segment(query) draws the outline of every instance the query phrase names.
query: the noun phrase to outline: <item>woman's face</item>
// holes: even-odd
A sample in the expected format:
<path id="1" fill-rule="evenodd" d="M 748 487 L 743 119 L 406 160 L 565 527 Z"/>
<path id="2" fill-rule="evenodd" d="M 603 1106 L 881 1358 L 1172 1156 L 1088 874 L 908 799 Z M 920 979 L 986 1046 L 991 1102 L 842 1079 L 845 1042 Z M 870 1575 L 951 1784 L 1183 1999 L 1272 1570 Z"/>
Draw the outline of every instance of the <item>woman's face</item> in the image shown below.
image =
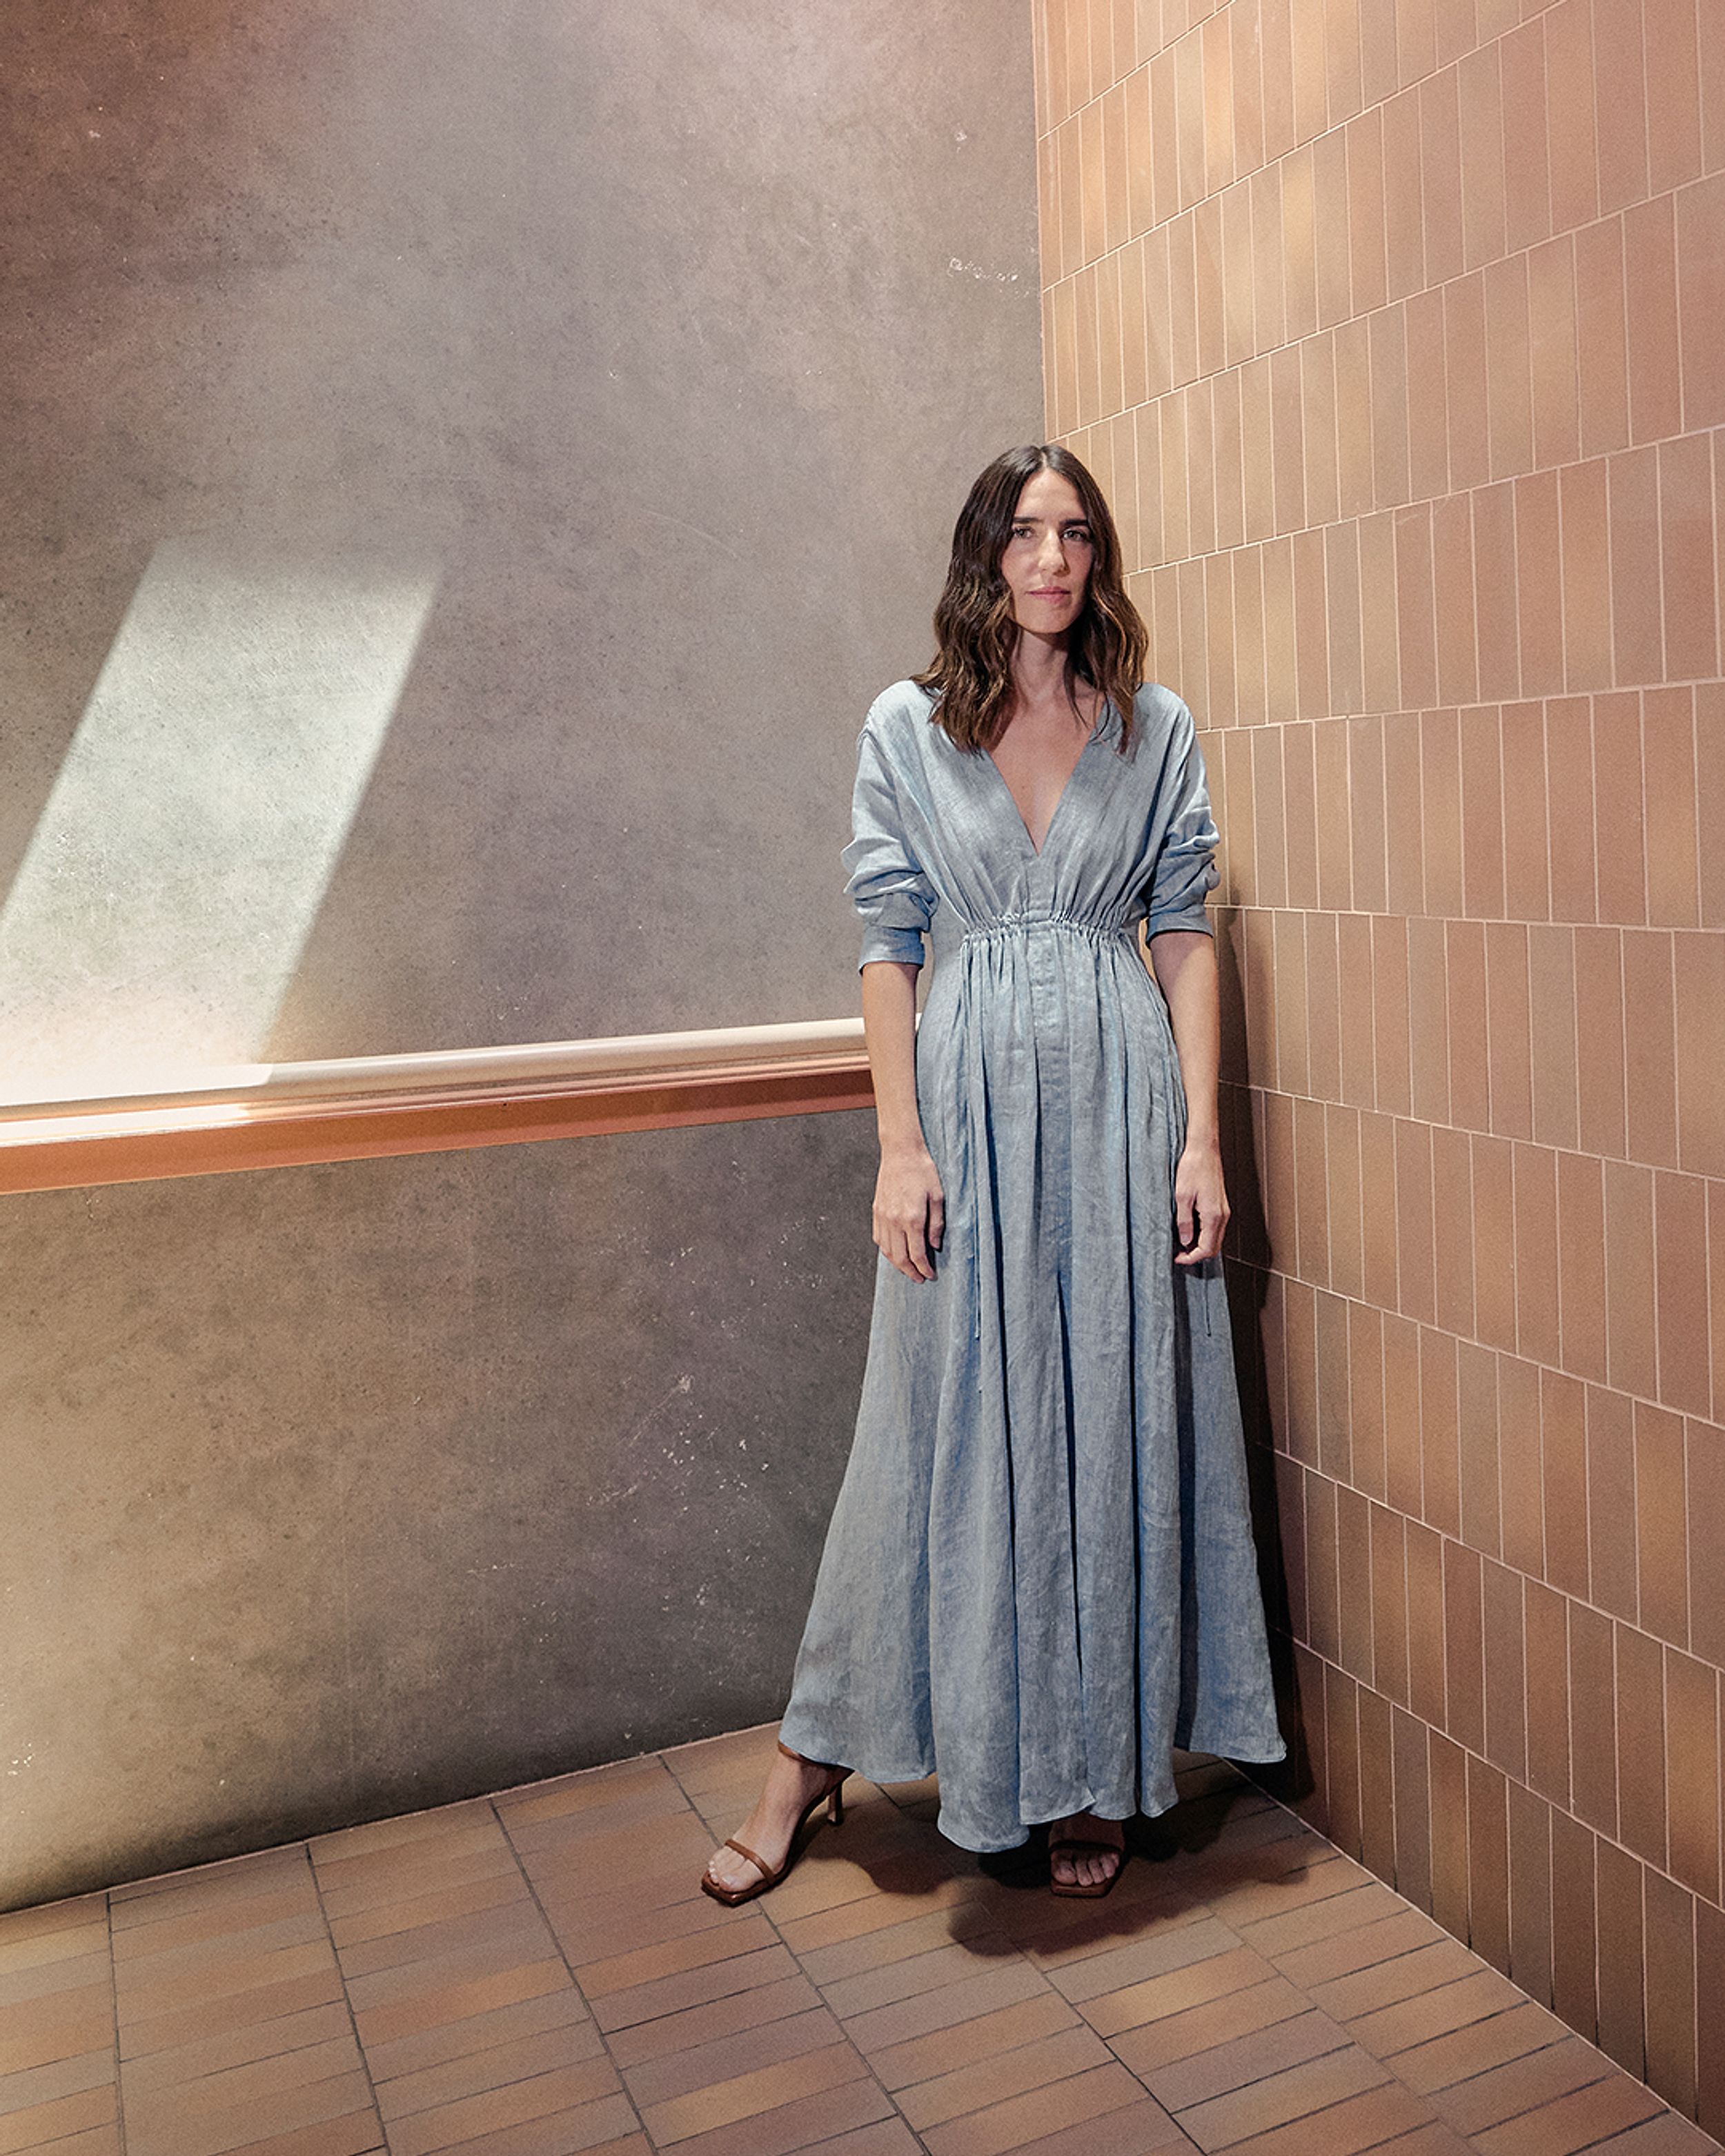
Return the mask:
<path id="1" fill-rule="evenodd" d="M 1031 476 L 1019 497 L 1010 536 L 1001 557 L 1000 569 L 1011 593 L 1014 618 L 1022 629 L 1045 636 L 1060 635 L 1070 627 L 1082 608 L 1093 556 L 1093 537 L 1077 490 L 1069 480 L 1045 468 Z"/>

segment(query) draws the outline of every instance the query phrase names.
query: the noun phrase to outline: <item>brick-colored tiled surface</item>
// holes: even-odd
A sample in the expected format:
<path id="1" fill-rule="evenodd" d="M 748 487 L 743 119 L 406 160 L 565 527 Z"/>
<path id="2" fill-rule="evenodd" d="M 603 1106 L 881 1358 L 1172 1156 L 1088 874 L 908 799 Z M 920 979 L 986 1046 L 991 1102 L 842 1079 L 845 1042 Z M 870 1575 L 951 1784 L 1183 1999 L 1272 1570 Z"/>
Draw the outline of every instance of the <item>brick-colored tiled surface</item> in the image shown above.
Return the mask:
<path id="1" fill-rule="evenodd" d="M 1382 2148 L 1412 2156 L 1609 2150 L 1620 2156 L 1704 2156 L 1717 2145 L 1286 1810 L 1217 1762 L 1189 1762 L 1176 1813 L 1139 1834 L 1125 1877 L 1106 1902 L 1055 1901 L 1034 1855 L 984 1866 L 938 1837 L 929 1789 L 855 1784 L 842 1829 L 819 1828 L 785 1886 L 753 1905 L 726 1911 L 697 1891 L 706 1855 L 747 1807 L 773 1743 L 758 1730 L 0 1920 L 0 2156 L 779 2156 L 813 2148 L 836 2156 L 1151 2156 L 1160 2150 L 1332 2156 Z"/>
<path id="2" fill-rule="evenodd" d="M 1717 0 L 1034 0 L 1048 427 L 1097 471 L 1119 513 L 1131 588 L 1153 629 L 1152 667 L 1197 713 L 1222 826 L 1227 1123 L 1240 1338 L 1302 1758 L 1285 1789 L 1334 1840 L 1712 2130 L 1725 2134 L 1725 1925 L 1721 1848 L 1725 1630 L 1725 769 L 1719 525 L 1725 490 L 1725 9 Z"/>

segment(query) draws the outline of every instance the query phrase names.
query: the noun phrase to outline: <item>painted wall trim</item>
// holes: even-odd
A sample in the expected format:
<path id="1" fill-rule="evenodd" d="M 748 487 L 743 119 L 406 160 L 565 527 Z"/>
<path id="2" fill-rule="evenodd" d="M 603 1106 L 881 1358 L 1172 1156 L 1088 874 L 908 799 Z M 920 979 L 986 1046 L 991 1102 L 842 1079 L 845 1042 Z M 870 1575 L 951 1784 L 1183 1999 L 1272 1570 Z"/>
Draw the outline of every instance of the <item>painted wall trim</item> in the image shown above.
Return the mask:
<path id="1" fill-rule="evenodd" d="M 220 1083 L 180 1092 L 0 1106 L 0 1194 L 97 1185 L 858 1108 L 873 1102 L 860 1017 L 691 1032 L 242 1068 L 222 1072 Z"/>

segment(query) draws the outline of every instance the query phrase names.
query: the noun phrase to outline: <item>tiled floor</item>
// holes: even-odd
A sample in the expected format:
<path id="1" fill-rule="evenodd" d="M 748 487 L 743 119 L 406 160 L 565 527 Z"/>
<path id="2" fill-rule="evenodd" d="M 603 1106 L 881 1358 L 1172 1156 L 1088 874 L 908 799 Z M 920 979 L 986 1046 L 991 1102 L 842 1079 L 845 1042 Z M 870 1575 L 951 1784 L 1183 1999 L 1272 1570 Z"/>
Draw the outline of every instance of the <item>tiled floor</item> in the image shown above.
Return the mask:
<path id="1" fill-rule="evenodd" d="M 1195 1763 L 1183 1779 L 1188 1800 L 1153 1835 L 1106 1902 L 1055 1901 L 1034 1869 L 985 1872 L 936 1835 L 926 1788 L 855 1790 L 842 1830 L 818 1829 L 808 1858 L 772 1897 L 728 1912 L 695 1890 L 711 1840 L 735 1826 L 772 1741 L 759 1731 L 0 1919 L 0 2155 L 257 2156 L 565 2156 L 565 2152 L 762 2156 L 816 2148 L 829 2156 L 1130 2156 L 1194 2148 L 1262 2156 L 1451 2156 L 1471 2148 L 1495 2156 L 1683 2156 L 1717 2148 L 1409 1907 L 1223 1766 Z"/>

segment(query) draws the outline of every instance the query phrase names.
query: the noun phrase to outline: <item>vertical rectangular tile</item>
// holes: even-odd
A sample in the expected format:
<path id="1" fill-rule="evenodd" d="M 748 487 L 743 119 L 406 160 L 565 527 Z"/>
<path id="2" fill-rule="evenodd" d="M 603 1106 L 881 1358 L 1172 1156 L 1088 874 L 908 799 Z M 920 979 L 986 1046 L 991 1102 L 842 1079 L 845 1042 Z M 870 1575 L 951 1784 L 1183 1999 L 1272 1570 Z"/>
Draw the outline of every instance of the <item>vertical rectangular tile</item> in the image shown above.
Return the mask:
<path id="1" fill-rule="evenodd" d="M 1477 1553 L 1456 1542 L 1446 1541 L 1444 1545 L 1444 1630 L 1448 1712 L 1446 1727 L 1449 1735 L 1470 1751 L 1482 1752 L 1485 1740 L 1485 1713 L 1481 1560 Z"/>
<path id="2" fill-rule="evenodd" d="M 1531 1580 L 1524 1589 L 1524 1647 L 1527 1661 L 1528 1779 L 1532 1787 L 1563 1811 L 1568 1808 L 1570 1734 L 1568 1716 L 1568 1604 L 1564 1597 Z"/>
<path id="3" fill-rule="evenodd" d="M 1469 268 L 1500 258 L 1506 249 L 1503 109 L 1500 47 L 1495 43 L 1470 51 L 1461 58 L 1456 72 L 1461 162 L 1462 223 L 1465 259 Z"/>
<path id="4" fill-rule="evenodd" d="M 1440 1126 L 1432 1130 L 1434 1247 L 1436 1321 L 1457 1335 L 1470 1336 L 1475 1330 L 1475 1253 L 1472 1233 L 1471 1151 L 1468 1134 Z"/>
<path id="5" fill-rule="evenodd" d="M 1648 862 L 1648 918 L 1654 925 L 1686 927 L 1698 922 L 1697 790 L 1695 697 L 1688 688 L 1649 690 L 1643 698 L 1643 780 L 1647 827 L 1661 834 L 1661 843 L 1651 850 Z"/>
<path id="6" fill-rule="evenodd" d="M 1516 1241 L 1512 1147 L 1508 1140 L 1476 1136 L 1473 1141 L 1472 1193 L 1475 1221 L 1475 1327 L 1481 1339 L 1495 1348 L 1512 1353 L 1516 1347 Z"/>
<path id="7" fill-rule="evenodd" d="M 1712 441 L 1697 433 L 1660 445 L 1658 470 L 1666 664 L 1668 675 L 1676 680 L 1710 678 L 1718 672 L 1720 649 L 1719 596 Z"/>
<path id="8" fill-rule="evenodd" d="M 1553 228 L 1550 168 L 1549 87 L 1547 80 L 1545 25 L 1536 18 L 1512 31 L 1502 40 L 1502 80 L 1504 141 L 1505 226 L 1507 244 L 1511 250 L 1522 250 L 1546 238 Z"/>
<path id="9" fill-rule="evenodd" d="M 1513 1781 L 1508 1784 L 1510 1976 L 1519 1988 L 1542 2006 L 1550 2005 L 1553 1973 L 1553 1928 L 1550 1809 L 1541 1799 Z"/>
<path id="10" fill-rule="evenodd" d="M 1409 1695 L 1412 1711 L 1424 1722 L 1440 1728 L 1445 1725 L 1448 1714 L 1443 1600 L 1443 1538 L 1436 1532 L 1410 1519 L 1404 1528 L 1409 1612 Z"/>
<path id="11" fill-rule="evenodd" d="M 1657 684 L 1663 677 L 1662 593 L 1661 578 L 1657 451 L 1648 448 L 1618 453 L 1609 459 L 1607 471 L 1614 680 L 1622 687 Z"/>
<path id="12" fill-rule="evenodd" d="M 1416 916 L 1407 923 L 1408 995 L 1411 1092 L 1414 1112 L 1435 1123 L 1447 1122 L 1450 1112 L 1447 971 L 1444 921 Z"/>
<path id="13" fill-rule="evenodd" d="M 1507 1353 L 1497 1358 L 1499 1457 L 1502 1522 L 1502 1553 L 1505 1563 L 1532 1579 L 1544 1576 L 1543 1452 L 1541 1440 L 1541 1372 L 1535 1363 Z"/>
<path id="14" fill-rule="evenodd" d="M 1348 1306 L 1348 1398 L 1351 1460 L 1354 1486 L 1368 1496 L 1383 1501 L 1386 1486 L 1383 1312 L 1367 1303 L 1352 1301 Z"/>
<path id="15" fill-rule="evenodd" d="M 1549 1369 L 1542 1373 L 1542 1445 L 1544 1485 L 1544 1528 L 1548 1580 L 1567 1594 L 1585 1599 L 1591 1594 L 1586 1427 L 1586 1389 L 1575 1380 Z"/>
<path id="16" fill-rule="evenodd" d="M 1645 2073 L 1651 2087 L 1682 2116 L 1693 2113 L 1697 2085 L 1696 1909 L 1692 1896 L 1651 1868 L 1644 1876 L 1644 1915 L 1646 1966 L 1645 1994 Z"/>
<path id="17" fill-rule="evenodd" d="M 1648 184 L 1648 125 L 1645 107 L 1645 36 L 1641 0 L 1594 0 L 1595 114 L 1601 211 L 1616 210 L 1645 198 Z"/>
<path id="18" fill-rule="evenodd" d="M 1386 1507 L 1378 1504 L 1370 1511 L 1370 1563 L 1375 1681 L 1386 1697 L 1405 1707 L 1409 1702 L 1409 1648 L 1405 1554 L 1406 1522 Z"/>
<path id="19" fill-rule="evenodd" d="M 1580 454 L 1579 366 L 1574 243 L 1568 227 L 1563 226 L 1556 238 L 1533 249 L 1528 258 L 1529 344 L 1534 465 L 1551 475 L 1557 467 L 1576 461 Z M 1577 0 L 1563 0 L 1563 5 L 1577 5 Z M 1530 680 L 1530 688 L 1545 686 Z"/>
<path id="20" fill-rule="evenodd" d="M 1471 708 L 1460 715 L 1460 789 L 1462 835 L 1462 887 L 1466 911 L 1471 919 L 1500 918 L 1505 911 L 1505 814 L 1501 711 L 1495 706 Z"/>
<path id="21" fill-rule="evenodd" d="M 1574 239 L 1578 321 L 1580 325 L 1579 391 L 1581 448 L 1584 457 L 1594 459 L 1625 445 L 1630 439 L 1628 389 L 1626 270 L 1621 218 L 1609 218 L 1578 229 Z"/>
<path id="22" fill-rule="evenodd" d="M 1627 1145 L 1623 935 L 1619 930 L 1583 927 L 1574 931 L 1578 1067 L 1579 1142 L 1583 1150 L 1604 1155 L 1621 1155 Z"/>
<path id="23" fill-rule="evenodd" d="M 1692 1420 L 1686 1424 L 1691 1645 L 1694 1652 L 1716 1665 L 1725 1663 L 1725 1434 L 1715 1424 Z"/>
<path id="24" fill-rule="evenodd" d="M 1504 1776 L 1491 1764 L 1471 1756 L 1467 1762 L 1469 1878 L 1469 1943 L 1474 1951 L 1506 1975 L 1510 1965 L 1509 1914 L 1509 1859 L 1507 1789 Z"/>
<path id="25" fill-rule="evenodd" d="M 1619 1838 L 1638 1856 L 1662 1870 L 1667 1862 L 1667 1818 L 1665 1775 L 1666 1748 L 1663 1654 L 1661 1645 L 1630 1625 L 1616 1626 L 1618 1730 Z"/>
<path id="26" fill-rule="evenodd" d="M 1628 1152 L 1635 1160 L 1656 1166 L 1674 1166 L 1677 1157 L 1674 966 L 1673 937 L 1666 932 L 1631 931 L 1622 937 L 1625 1106 Z"/>
<path id="27" fill-rule="evenodd" d="M 1374 918 L 1372 924 L 1373 1045 L 1376 1098 L 1378 1109 L 1386 1115 L 1406 1114 L 1410 1104 L 1411 1076 L 1410 1069 L 1407 925 L 1393 915 Z"/>
<path id="28" fill-rule="evenodd" d="M 1589 1563 L 1593 1602 L 1629 1621 L 1635 1621 L 1639 1609 L 1638 1566 L 1639 1538 L 1635 1508 L 1635 1471 L 1632 1402 L 1619 1393 L 1591 1385 L 1586 1394 Z"/>
<path id="29" fill-rule="evenodd" d="M 1655 1179 L 1656 1311 L 1660 1397 L 1686 1413 L 1706 1416 L 1713 1407 L 1708 1286 L 1707 1191 L 1700 1179 L 1681 1174 L 1658 1174 Z"/>
<path id="30" fill-rule="evenodd" d="M 1510 920 L 1526 922 L 1548 919 L 1550 909 L 1547 804 L 1548 798 L 1544 708 L 1538 703 L 1520 702 L 1506 705 L 1501 712 L 1500 732 L 1503 793 L 1505 906 Z"/>
<path id="31" fill-rule="evenodd" d="M 1522 1603 L 1523 1582 L 1520 1574 L 1487 1558 L 1482 1569 L 1486 1755 L 1502 1773 L 1521 1781 L 1527 1776 L 1527 1682 Z"/>
<path id="32" fill-rule="evenodd" d="M 1457 1412 L 1461 1529 L 1464 1538 L 1474 1549 L 1496 1555 L 1502 1550 L 1497 1357 L 1488 1349 L 1464 1340 L 1457 1348 Z"/>
<path id="33" fill-rule="evenodd" d="M 1534 465 L 1531 303 L 1527 257 L 1517 254 L 1487 266 L 1483 275 L 1484 337 L 1486 386 L 1486 406 L 1491 476 L 1500 480 L 1530 471 Z"/>
<path id="34" fill-rule="evenodd" d="M 1559 1296 L 1558 1251 L 1557 1162 L 1549 1149 L 1517 1143 L 1514 1149 L 1515 1270 L 1517 1348 L 1522 1354 L 1540 1363 L 1555 1363 L 1559 1353 Z"/>
<path id="35" fill-rule="evenodd" d="M 1639 1576 L 1639 1623 L 1645 1632 L 1680 1648 L 1688 1645 L 1688 1542 L 1685 1436 L 1681 1417 L 1639 1401 L 1634 1408 L 1635 1502 Z"/>
<path id="36" fill-rule="evenodd" d="M 1684 298 L 1680 327 L 1684 427 L 1690 431 L 1725 422 L 1725 342 L 1718 336 L 1717 326 L 1725 301 L 1725 172 L 1717 172 L 1683 190 L 1677 199 L 1676 244 L 1679 284 Z"/>
<path id="37" fill-rule="evenodd" d="M 1567 233 L 1592 223 L 1597 215 L 1599 192 L 1594 105 L 1595 91 L 1590 0 L 1560 0 L 1543 15 L 1547 90 L 1551 121 L 1548 140 L 1548 176 L 1553 230 Z"/>
<path id="38" fill-rule="evenodd" d="M 1420 1908 L 1429 1910 L 1431 1903 L 1430 1789 L 1427 1727 L 1412 1716 L 1392 1709 L 1391 1733 L 1396 1888 L 1405 1898 Z"/>
<path id="39" fill-rule="evenodd" d="M 1561 1147 L 1573 1147 L 1577 1140 L 1579 1111 L 1573 934 L 1565 928 L 1538 925 L 1528 929 L 1530 1036 L 1532 1065 L 1533 1136 L 1538 1142 Z"/>
<path id="40" fill-rule="evenodd" d="M 1584 1825 L 1559 1810 L 1552 1815 L 1553 1943 L 1553 2005 L 1562 2019 L 1587 2041 L 1592 2041 L 1597 2028 L 1597 1923 L 1595 1888 L 1594 1838 Z"/>
<path id="41" fill-rule="evenodd" d="M 1615 680 L 1612 639 L 1611 532 L 1605 460 L 1597 458 L 1564 468 L 1559 476 L 1559 514 L 1563 603 L 1565 680 L 1571 692 L 1607 686 Z M 1558 828 L 1553 819 L 1553 841 Z"/>
<path id="42" fill-rule="evenodd" d="M 1578 1603 L 1569 1608 L 1570 1782 L 1574 1810 L 1581 1820 L 1609 1836 L 1617 1832 L 1616 1741 L 1617 1702 L 1612 1621 Z"/>
<path id="43" fill-rule="evenodd" d="M 1362 1687 L 1357 1700 L 1360 1825 L 1360 1861 L 1380 1879 L 1393 1884 L 1396 1871 L 1393 1745 L 1390 1702 L 1378 1694 Z"/>
<path id="44" fill-rule="evenodd" d="M 1419 1328 L 1412 1321 L 1385 1312 L 1383 1320 L 1385 1484 L 1386 1501 L 1398 1512 L 1417 1520 L 1423 1512 L 1422 1474 L 1420 1440 Z"/>
<path id="45" fill-rule="evenodd" d="M 1651 1396 L 1656 1389 L 1656 1339 L 1655 1327 L 1652 1172 L 1624 1163 L 1604 1163 L 1604 1195 L 1607 1235 L 1605 1250 L 1608 1373 L 1612 1384 L 1644 1396 Z"/>
<path id="46" fill-rule="evenodd" d="M 1459 1938 L 1467 1938 L 1469 1914 L 1466 1755 L 1460 1748 L 1434 1730 L 1430 1737 L 1431 1865 L 1431 1909 L 1436 1921 Z"/>
<path id="47" fill-rule="evenodd" d="M 1670 1867 L 1675 1876 L 1705 1898 L 1717 1902 L 1721 1877 L 1719 1672 L 1711 1665 L 1669 1650 L 1666 1656 L 1666 1781 L 1668 1795 Z"/>
<path id="48" fill-rule="evenodd" d="M 1645 1939 L 1642 1913 L 1642 1866 L 1636 1859 L 1603 1840 L 1595 1843 L 1595 1881 L 1599 1933 L 1599 1985 L 1598 2040 L 1601 2048 L 1635 2078 L 1645 2078 Z"/>
<path id="49" fill-rule="evenodd" d="M 1558 1273 L 1561 1338 L 1564 1368 L 1584 1376 L 1602 1380 L 1605 1375 L 1606 1310 L 1604 1253 L 1606 1235 L 1603 1163 L 1571 1152 L 1558 1155 Z"/>
<path id="50" fill-rule="evenodd" d="M 1532 1137 L 1532 1056 L 1527 929 L 1517 921 L 1491 921 L 1484 927 L 1486 1004 L 1484 1035 L 1490 1128 L 1501 1136 L 1523 1139 Z"/>
<path id="51" fill-rule="evenodd" d="M 1450 1121 L 1462 1128 L 1481 1132 L 1490 1126 L 1490 1083 L 1487 1050 L 1487 1013 L 1485 932 L 1479 921 L 1463 918 L 1445 922 L 1445 952 Z"/>
<path id="52" fill-rule="evenodd" d="M 1676 936 L 1674 948 L 1677 1074 L 1677 1127 L 1679 1158 L 1685 1169 L 1711 1176 L 1725 1175 L 1725 1091 L 1717 1079 L 1725 1065 L 1725 943 L 1715 934 Z"/>

